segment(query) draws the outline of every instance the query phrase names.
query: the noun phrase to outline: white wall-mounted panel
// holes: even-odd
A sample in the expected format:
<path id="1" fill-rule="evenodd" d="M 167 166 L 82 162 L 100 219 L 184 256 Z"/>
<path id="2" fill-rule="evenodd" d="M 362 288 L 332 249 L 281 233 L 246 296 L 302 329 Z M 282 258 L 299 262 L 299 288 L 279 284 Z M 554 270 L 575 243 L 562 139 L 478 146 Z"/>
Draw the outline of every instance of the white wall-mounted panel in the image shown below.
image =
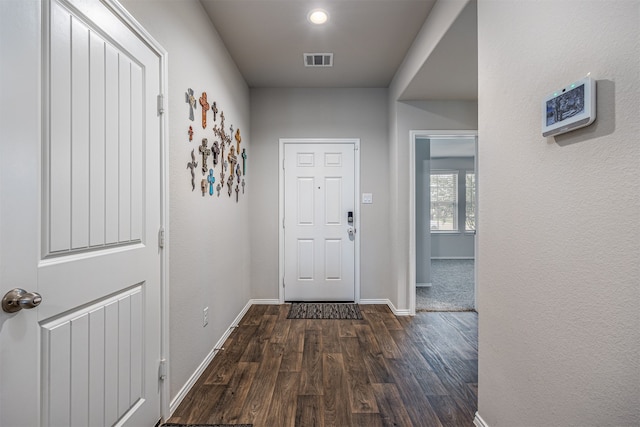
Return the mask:
<path id="1" fill-rule="evenodd" d="M 297 182 L 297 218 L 296 223 L 299 225 L 313 225 L 315 221 L 314 220 L 315 205 L 314 200 L 314 177 L 298 177 Z"/>
<path id="2" fill-rule="evenodd" d="M 142 397 L 143 367 L 143 311 L 142 284 L 134 288 L 52 320 L 42 322 L 41 327 L 43 342 L 43 426 L 61 426 L 112 425 L 125 414 Z"/>
<path id="3" fill-rule="evenodd" d="M 341 225 L 343 216 L 342 207 L 342 177 L 326 177 L 324 181 L 324 187 L 325 191 L 324 193 L 325 201 L 324 199 L 325 213 L 325 225 Z"/>
<path id="4" fill-rule="evenodd" d="M 342 277 L 342 239 L 325 239 L 325 280 L 340 280 Z"/>
<path id="5" fill-rule="evenodd" d="M 297 280 L 313 280 L 314 276 L 314 239 L 299 239 L 297 242 Z"/>

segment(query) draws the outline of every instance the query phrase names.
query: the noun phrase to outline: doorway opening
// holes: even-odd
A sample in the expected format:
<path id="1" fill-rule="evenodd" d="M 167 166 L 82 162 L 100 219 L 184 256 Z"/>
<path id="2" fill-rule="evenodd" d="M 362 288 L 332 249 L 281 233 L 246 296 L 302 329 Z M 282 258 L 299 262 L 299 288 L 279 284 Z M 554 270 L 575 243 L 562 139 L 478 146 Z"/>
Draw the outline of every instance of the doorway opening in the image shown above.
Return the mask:
<path id="1" fill-rule="evenodd" d="M 410 235 L 411 243 L 411 257 L 410 306 L 413 313 L 417 311 L 476 311 L 475 261 L 477 220 L 476 216 L 477 131 L 414 131 L 411 135 L 411 185 L 412 215 Z"/>

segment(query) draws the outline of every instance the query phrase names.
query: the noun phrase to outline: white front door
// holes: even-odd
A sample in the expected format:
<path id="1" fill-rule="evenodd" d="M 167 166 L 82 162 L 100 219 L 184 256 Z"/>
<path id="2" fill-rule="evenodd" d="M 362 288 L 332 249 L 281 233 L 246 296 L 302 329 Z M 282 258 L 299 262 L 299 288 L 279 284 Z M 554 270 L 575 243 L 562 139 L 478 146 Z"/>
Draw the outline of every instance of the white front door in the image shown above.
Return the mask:
<path id="1" fill-rule="evenodd" d="M 160 383 L 158 379 L 161 326 L 161 250 L 157 244 L 161 220 L 161 140 L 157 98 L 161 88 L 159 55 L 101 1 L 52 1 L 2 2 L 2 82 L 3 105 L 0 186 L 0 297 L 14 287 L 37 292 L 43 297 L 39 307 L 10 314 L 0 311 L 0 424 L 4 426 L 153 426 L 160 418 Z"/>
<path id="2" fill-rule="evenodd" d="M 289 301 L 355 301 L 355 210 L 356 200 L 355 177 L 355 143 L 325 143 L 309 144 L 284 143 L 284 300 Z"/>

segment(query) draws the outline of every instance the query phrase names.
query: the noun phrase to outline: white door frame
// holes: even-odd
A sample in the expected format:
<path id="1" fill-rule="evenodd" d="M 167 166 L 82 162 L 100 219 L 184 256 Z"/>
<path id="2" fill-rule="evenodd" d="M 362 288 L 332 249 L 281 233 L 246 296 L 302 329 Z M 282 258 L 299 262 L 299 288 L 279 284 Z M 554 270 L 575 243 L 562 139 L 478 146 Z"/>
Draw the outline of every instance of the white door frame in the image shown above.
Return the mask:
<path id="1" fill-rule="evenodd" d="M 411 130 L 409 139 L 410 151 L 409 165 L 410 175 L 409 189 L 410 193 L 409 202 L 409 228 L 409 305 L 410 315 L 415 315 L 416 311 L 416 218 L 415 210 L 416 208 L 416 182 L 415 177 L 416 171 L 415 162 L 416 152 L 415 147 L 417 138 L 450 137 L 475 136 L 476 140 L 475 166 L 476 174 L 476 239 L 474 239 L 474 257 L 477 258 L 478 248 L 477 229 L 478 231 L 478 217 L 477 213 L 478 207 L 478 185 L 477 172 L 478 161 L 477 157 L 478 143 L 478 130 Z M 477 309 L 477 262 L 474 262 L 474 277 L 475 297 L 474 305 Z"/>
<path id="2" fill-rule="evenodd" d="M 284 190 L 285 186 L 284 179 L 284 154 L 285 144 L 354 144 L 354 203 L 355 227 L 356 231 L 355 235 L 354 262 L 354 299 L 357 304 L 360 300 L 360 236 L 362 228 L 360 221 L 360 205 L 359 201 L 360 187 L 360 153 L 359 149 L 360 143 L 360 138 L 279 138 L 279 220 L 278 224 L 279 234 L 279 277 L 278 284 L 279 302 L 284 304 L 284 263 L 285 259 L 284 250 Z"/>
<path id="3" fill-rule="evenodd" d="M 163 231 L 164 244 L 161 256 L 160 288 L 161 302 L 160 312 L 161 318 L 161 351 L 159 363 L 164 362 L 165 370 L 165 379 L 161 382 L 160 399 L 161 418 L 165 422 L 170 416 L 170 387 L 169 340 L 169 237 L 169 193 L 168 189 L 169 153 L 166 135 L 168 135 L 168 114 L 165 102 L 168 98 L 168 84 L 167 80 L 168 62 L 168 53 L 117 0 L 99 0 L 104 3 L 144 41 L 158 56 L 160 60 L 160 83 L 158 104 L 160 121 L 160 157 L 161 161 L 160 170 L 160 195 L 161 201 L 160 224 Z"/>

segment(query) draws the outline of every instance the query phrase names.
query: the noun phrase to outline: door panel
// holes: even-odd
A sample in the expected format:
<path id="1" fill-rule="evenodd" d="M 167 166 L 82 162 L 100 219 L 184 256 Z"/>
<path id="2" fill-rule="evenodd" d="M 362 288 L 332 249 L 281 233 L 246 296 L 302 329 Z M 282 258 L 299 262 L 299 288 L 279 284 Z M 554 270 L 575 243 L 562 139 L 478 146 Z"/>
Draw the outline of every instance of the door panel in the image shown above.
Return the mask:
<path id="1" fill-rule="evenodd" d="M 45 162 L 48 167 L 46 178 L 50 185 L 44 188 L 48 211 L 44 224 L 49 240 L 48 254 L 66 253 L 118 243 L 140 242 L 142 236 L 143 220 L 144 169 L 143 146 L 145 74 L 141 66 L 123 49 L 108 42 L 59 3 L 53 2 L 51 6 L 52 38 L 50 54 L 51 108 L 51 130 Z"/>
<path id="2" fill-rule="evenodd" d="M 348 234 L 347 213 L 355 209 L 354 144 L 298 144 L 286 143 L 284 150 L 285 161 L 284 184 L 285 227 L 284 225 L 285 301 L 318 301 L 322 300 L 353 301 L 355 297 L 355 240 Z"/>
<path id="3" fill-rule="evenodd" d="M 143 359 L 142 344 L 145 340 L 142 315 L 143 309 L 143 284 L 94 304 L 74 311 L 54 320 L 42 323 L 43 410 L 44 425 L 112 425 L 132 407 L 142 399 L 143 375 Z"/>
<path id="4" fill-rule="evenodd" d="M 101 1 L 53 0 L 27 3 L 23 6 L 43 20 L 29 27 L 42 42 L 41 87 L 31 101 L 35 104 L 42 98 L 42 115 L 22 113 L 13 123 L 2 120 L 2 134 L 31 126 L 41 130 L 35 138 L 20 139 L 10 151 L 2 147 L 2 187 L 0 226 L 3 238 L 0 247 L 0 265 L 12 258 L 11 251 L 21 252 L 26 262 L 14 266 L 5 264 L 1 270 L 1 294 L 16 286 L 41 293 L 44 302 L 36 308 L 9 315 L 0 312 L 0 370 L 2 426 L 69 426 L 154 425 L 160 417 L 160 389 L 158 375 L 160 352 L 161 251 L 158 247 L 158 233 L 161 223 L 160 119 L 157 113 L 157 96 L 160 92 L 160 56 Z M 5 172 L 18 174 L 24 158 L 38 159 L 26 182 L 35 185 L 15 191 Z M 23 79 L 13 71 L 8 78 L 14 84 L 39 86 L 37 79 Z M 12 1 L 5 12 L 21 17 L 26 11 Z M 38 230 L 26 238 L 5 230 Z M 2 32 L 2 37 L 23 37 L 21 33 Z M 37 214 L 9 215 L 8 203 L 15 212 Z M 15 374 L 37 372 L 35 376 Z M 14 280 L 22 275 L 28 280 Z"/>

